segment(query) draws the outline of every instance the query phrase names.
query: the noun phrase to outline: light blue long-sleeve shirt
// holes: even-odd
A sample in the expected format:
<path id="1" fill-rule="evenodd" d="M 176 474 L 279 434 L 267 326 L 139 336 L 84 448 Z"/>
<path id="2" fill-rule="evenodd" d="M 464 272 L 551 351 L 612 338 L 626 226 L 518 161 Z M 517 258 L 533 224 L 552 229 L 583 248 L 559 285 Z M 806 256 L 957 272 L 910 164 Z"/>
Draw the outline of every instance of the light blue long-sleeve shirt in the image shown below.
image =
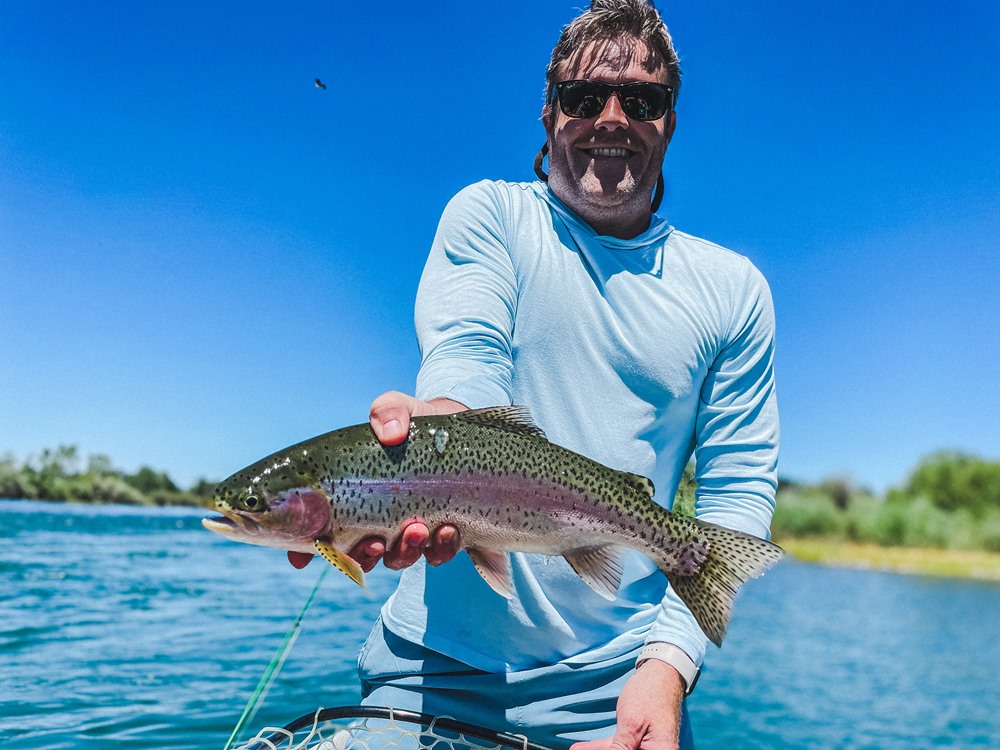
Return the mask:
<path id="1" fill-rule="evenodd" d="M 599 235 L 552 194 L 544 183 L 483 182 L 461 190 L 444 211 L 419 287 L 415 319 L 422 360 L 415 394 L 421 398 L 447 397 L 472 408 L 514 403 L 526 405 L 550 440 L 613 467 L 652 478 L 658 501 L 669 507 L 692 451 L 696 457 L 697 515 L 701 519 L 767 538 L 777 482 L 778 422 L 773 370 L 774 318 L 769 288 L 749 260 L 721 247 L 677 231 L 655 215 L 648 230 L 630 241 Z M 618 599 L 610 603 L 591 590 L 562 559 L 515 553 L 512 563 L 516 595 L 509 601 L 492 592 L 464 556 L 438 568 L 412 566 L 383 610 L 383 621 L 396 634 L 485 671 L 518 670 L 558 663 L 584 664 L 629 651 L 651 640 L 679 645 L 697 664 L 704 658 L 707 640 L 689 612 L 647 557 L 629 551 Z"/>

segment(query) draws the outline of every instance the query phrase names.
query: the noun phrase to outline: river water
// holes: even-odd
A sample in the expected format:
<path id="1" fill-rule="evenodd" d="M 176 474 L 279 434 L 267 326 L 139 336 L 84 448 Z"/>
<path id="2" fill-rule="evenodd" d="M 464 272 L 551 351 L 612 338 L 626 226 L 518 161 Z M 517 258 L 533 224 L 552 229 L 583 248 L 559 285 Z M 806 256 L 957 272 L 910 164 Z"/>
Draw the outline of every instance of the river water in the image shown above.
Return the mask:
<path id="1" fill-rule="evenodd" d="M 281 552 L 228 542 L 199 526 L 205 511 L 193 509 L 144 509 L 0 501 L 0 746 L 7 748 L 222 748 L 260 677 L 323 570 L 318 560 L 301 572 L 289 567 Z M 1000 747 L 1000 586 L 804 565 L 787 560 L 741 592 L 724 649 L 712 651 L 690 706 L 698 748 L 867 748 Z M 396 574 L 379 568 L 363 590 L 335 571 L 324 580 L 289 656 L 251 729 L 285 723 L 320 706 L 353 705 L 360 698 L 355 682 L 355 657 L 380 605 L 395 584 Z"/>

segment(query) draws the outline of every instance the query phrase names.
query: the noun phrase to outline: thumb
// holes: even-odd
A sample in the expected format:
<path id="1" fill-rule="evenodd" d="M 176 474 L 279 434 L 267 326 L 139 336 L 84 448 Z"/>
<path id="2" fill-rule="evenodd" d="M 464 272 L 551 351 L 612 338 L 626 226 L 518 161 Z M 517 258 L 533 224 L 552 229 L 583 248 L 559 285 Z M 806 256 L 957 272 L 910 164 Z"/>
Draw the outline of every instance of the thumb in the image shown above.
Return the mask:
<path id="1" fill-rule="evenodd" d="M 613 737 L 575 743 L 569 750 L 636 750 L 641 745 L 642 734 L 632 730 L 626 725 L 619 723 L 616 727 L 615 733 Z"/>
<path id="2" fill-rule="evenodd" d="M 375 399 L 370 410 L 369 420 L 372 428 L 379 441 L 386 445 L 395 445 L 404 441 L 409 431 L 410 416 L 414 408 L 416 399 L 399 392 L 388 392 Z"/>

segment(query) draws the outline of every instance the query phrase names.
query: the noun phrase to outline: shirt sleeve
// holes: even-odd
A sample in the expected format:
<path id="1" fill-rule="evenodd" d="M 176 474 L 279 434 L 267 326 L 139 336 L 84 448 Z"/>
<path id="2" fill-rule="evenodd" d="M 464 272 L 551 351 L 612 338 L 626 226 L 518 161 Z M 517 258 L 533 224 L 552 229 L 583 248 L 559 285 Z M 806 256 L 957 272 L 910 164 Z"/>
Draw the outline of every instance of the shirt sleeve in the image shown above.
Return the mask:
<path id="1" fill-rule="evenodd" d="M 775 337 L 775 323 L 772 298 L 764 277 L 747 261 L 742 273 L 741 294 L 737 295 L 730 331 L 701 388 L 695 432 L 696 491 L 696 514 L 699 519 L 769 539 L 769 527 L 774 508 L 777 480 L 779 426 L 773 366 Z M 708 641 L 687 608 L 669 587 L 663 602 L 663 610 L 647 641 L 665 641 L 681 647 L 698 665 L 704 659 Z"/>
<path id="2" fill-rule="evenodd" d="M 507 238 L 505 197 L 496 183 L 481 182 L 464 189 L 451 200 L 442 215 L 418 289 L 415 311 L 415 323 L 422 360 L 417 380 L 416 396 L 423 399 L 446 397 L 473 408 L 512 403 L 512 343 L 517 297 L 516 279 Z"/>

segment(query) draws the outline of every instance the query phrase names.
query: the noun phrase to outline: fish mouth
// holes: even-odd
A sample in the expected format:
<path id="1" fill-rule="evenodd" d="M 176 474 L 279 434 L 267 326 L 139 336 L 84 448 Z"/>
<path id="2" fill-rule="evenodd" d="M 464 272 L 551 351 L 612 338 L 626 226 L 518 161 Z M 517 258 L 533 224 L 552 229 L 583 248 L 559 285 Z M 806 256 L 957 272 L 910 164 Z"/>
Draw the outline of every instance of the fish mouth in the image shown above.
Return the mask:
<path id="1" fill-rule="evenodd" d="M 229 516 L 221 516 L 209 517 L 202 519 L 202 525 L 207 529 L 225 536 L 232 537 L 254 536 L 260 533 L 261 528 L 259 524 L 249 517 L 235 515 Z"/>
<path id="2" fill-rule="evenodd" d="M 329 534 L 330 522 L 330 500 L 324 492 L 307 487 L 290 490 L 267 497 L 268 510 L 261 512 L 252 512 L 235 509 L 222 499 L 215 508 L 221 515 L 202 518 L 202 526 L 231 540 L 262 546 L 296 550 L 312 550 L 315 539 Z"/>

